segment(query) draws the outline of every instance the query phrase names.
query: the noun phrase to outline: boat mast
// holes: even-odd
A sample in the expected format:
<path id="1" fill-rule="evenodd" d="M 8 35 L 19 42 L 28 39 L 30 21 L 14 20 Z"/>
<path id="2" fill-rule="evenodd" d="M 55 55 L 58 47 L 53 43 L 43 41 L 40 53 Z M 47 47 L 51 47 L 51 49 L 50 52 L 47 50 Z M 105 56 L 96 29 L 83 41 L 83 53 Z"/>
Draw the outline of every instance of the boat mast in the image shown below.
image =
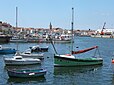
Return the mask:
<path id="1" fill-rule="evenodd" d="M 72 55 L 73 47 L 73 31 L 74 19 L 74 8 L 72 8 L 72 16 L 71 29 L 71 33 L 72 37 L 71 44 L 71 53 Z"/>
<path id="2" fill-rule="evenodd" d="M 16 7 L 16 30 L 18 26 L 17 22 L 18 20 L 18 7 Z M 18 50 L 18 40 L 17 42 L 17 52 Z M 16 35 L 17 37 L 17 33 L 16 31 Z"/>

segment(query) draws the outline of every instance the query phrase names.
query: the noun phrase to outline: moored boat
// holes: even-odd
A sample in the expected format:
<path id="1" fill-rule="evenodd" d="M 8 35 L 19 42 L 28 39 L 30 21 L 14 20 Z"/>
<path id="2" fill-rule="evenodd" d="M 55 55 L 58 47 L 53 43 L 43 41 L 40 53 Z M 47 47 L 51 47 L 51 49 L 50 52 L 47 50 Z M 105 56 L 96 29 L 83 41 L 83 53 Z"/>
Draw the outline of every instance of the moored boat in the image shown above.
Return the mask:
<path id="1" fill-rule="evenodd" d="M 98 65 L 102 65 L 103 64 L 103 60 L 104 59 L 100 58 L 101 57 L 99 53 L 99 58 L 98 56 L 97 58 L 95 55 L 98 50 L 98 54 L 99 52 L 98 47 L 99 46 L 96 46 L 82 50 L 77 51 L 73 51 L 73 17 L 72 19 L 72 24 L 71 22 L 72 26 L 72 30 L 71 28 L 72 32 L 72 36 L 71 49 L 71 53 L 69 54 L 61 54 L 63 55 L 58 54 L 56 50 L 52 41 L 52 39 L 50 39 L 51 42 L 55 51 L 54 58 L 54 66 L 69 66 L 67 67 L 74 66 L 85 66 Z M 75 56 L 78 54 L 87 52 L 94 49 L 96 49 L 95 54 L 94 52 L 94 57 L 83 58 L 79 58 Z M 73 13 L 73 9 L 72 7 L 72 11 Z"/>
<path id="2" fill-rule="evenodd" d="M 1 44 L 0 46 L 0 54 L 11 54 L 16 53 L 16 50 L 9 47 L 3 47 Z"/>
<path id="3" fill-rule="evenodd" d="M 103 62 L 102 58 L 91 58 L 93 57 L 89 58 L 76 58 L 75 56 L 71 55 L 67 55 L 69 54 L 65 55 L 54 55 L 54 66 L 85 66 L 98 65 L 102 65 L 103 63 Z"/>
<path id="4" fill-rule="evenodd" d="M 36 58 L 43 59 L 44 57 L 44 53 L 35 54 L 31 53 L 30 54 L 28 53 L 21 53 L 20 55 L 24 58 L 29 58 L 27 57 L 32 58 Z"/>
<path id="5" fill-rule="evenodd" d="M 48 46 L 42 47 L 38 45 L 30 47 L 31 51 L 34 52 L 43 52 L 48 51 Z"/>
<path id="6" fill-rule="evenodd" d="M 28 58 L 24 58 L 21 56 L 14 56 L 11 58 L 4 58 L 5 63 L 6 67 L 8 65 L 26 65 L 39 64 L 41 63 L 40 59 Z"/>
<path id="7" fill-rule="evenodd" d="M 40 53 L 36 54 L 35 53 L 31 53 L 31 51 L 32 50 L 28 49 L 26 51 L 21 53 L 18 52 L 17 51 L 15 55 L 18 55 L 23 57 L 24 58 L 34 58 L 43 59 L 44 57 L 44 53 Z"/>
<path id="8" fill-rule="evenodd" d="M 47 71 L 44 69 L 19 69 L 15 70 L 7 70 L 9 77 L 15 77 L 26 78 L 35 77 L 44 76 L 45 75 Z"/>

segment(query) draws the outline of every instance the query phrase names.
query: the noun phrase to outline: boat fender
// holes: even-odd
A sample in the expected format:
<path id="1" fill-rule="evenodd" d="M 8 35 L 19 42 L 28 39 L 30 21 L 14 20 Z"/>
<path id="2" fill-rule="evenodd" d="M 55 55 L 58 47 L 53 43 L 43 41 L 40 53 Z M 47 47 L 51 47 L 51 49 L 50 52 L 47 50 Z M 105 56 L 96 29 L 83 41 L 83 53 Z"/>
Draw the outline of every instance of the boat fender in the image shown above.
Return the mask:
<path id="1" fill-rule="evenodd" d="M 35 73 L 29 73 L 29 75 L 35 75 Z"/>
<path id="2" fill-rule="evenodd" d="M 66 54 L 66 56 L 71 56 L 71 54 Z"/>
<path id="3" fill-rule="evenodd" d="M 114 63 L 114 59 L 112 59 L 112 63 Z"/>

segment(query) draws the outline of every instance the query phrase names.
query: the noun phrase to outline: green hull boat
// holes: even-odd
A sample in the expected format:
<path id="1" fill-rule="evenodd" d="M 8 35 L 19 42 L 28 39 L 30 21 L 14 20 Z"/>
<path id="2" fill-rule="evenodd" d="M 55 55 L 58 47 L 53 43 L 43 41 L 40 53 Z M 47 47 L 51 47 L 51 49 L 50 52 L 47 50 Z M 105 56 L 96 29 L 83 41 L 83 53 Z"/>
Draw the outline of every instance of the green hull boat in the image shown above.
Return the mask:
<path id="1" fill-rule="evenodd" d="M 73 17 L 74 13 L 74 8 L 72 8 L 72 19 L 71 26 L 72 24 L 71 28 L 72 26 L 71 31 L 72 36 L 71 47 L 71 53 L 66 55 L 64 54 L 65 55 L 60 55 L 58 54 L 54 45 L 51 38 L 50 39 L 51 42 L 56 54 L 54 56 L 54 66 L 70 66 L 68 67 L 73 66 L 85 66 L 98 65 L 102 65 L 103 63 L 103 59 L 101 58 L 95 57 L 97 58 L 90 57 L 92 58 L 81 58 L 83 59 L 79 58 L 77 58 L 73 55 L 75 55 L 87 52 L 91 50 L 96 49 L 95 53 L 93 54 L 96 54 L 97 50 L 100 56 L 100 54 L 98 48 L 98 46 L 95 46 L 81 50 L 77 51 L 73 51 L 73 46 L 74 48 L 73 43 L 73 38 L 74 40 L 73 33 L 73 27 L 74 15 Z M 50 25 L 50 30 L 52 28 Z"/>
<path id="2" fill-rule="evenodd" d="M 61 55 L 55 54 L 54 57 L 54 66 L 85 66 L 98 65 L 102 65 L 103 63 L 103 59 L 101 58 L 88 58 L 78 59 L 74 57 L 76 56 L 70 55 Z"/>

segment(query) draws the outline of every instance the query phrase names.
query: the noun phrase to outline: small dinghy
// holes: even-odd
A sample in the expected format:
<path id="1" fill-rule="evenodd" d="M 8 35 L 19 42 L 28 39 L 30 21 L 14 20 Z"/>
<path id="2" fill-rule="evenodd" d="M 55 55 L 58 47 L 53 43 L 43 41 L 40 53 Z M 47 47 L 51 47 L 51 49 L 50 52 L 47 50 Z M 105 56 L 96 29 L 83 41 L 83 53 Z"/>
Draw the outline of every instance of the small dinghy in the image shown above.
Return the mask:
<path id="1" fill-rule="evenodd" d="M 44 69 L 22 69 L 12 70 L 8 70 L 7 68 L 7 70 L 9 77 L 15 77 L 26 78 L 35 77 L 44 76 L 45 75 L 47 71 Z"/>

